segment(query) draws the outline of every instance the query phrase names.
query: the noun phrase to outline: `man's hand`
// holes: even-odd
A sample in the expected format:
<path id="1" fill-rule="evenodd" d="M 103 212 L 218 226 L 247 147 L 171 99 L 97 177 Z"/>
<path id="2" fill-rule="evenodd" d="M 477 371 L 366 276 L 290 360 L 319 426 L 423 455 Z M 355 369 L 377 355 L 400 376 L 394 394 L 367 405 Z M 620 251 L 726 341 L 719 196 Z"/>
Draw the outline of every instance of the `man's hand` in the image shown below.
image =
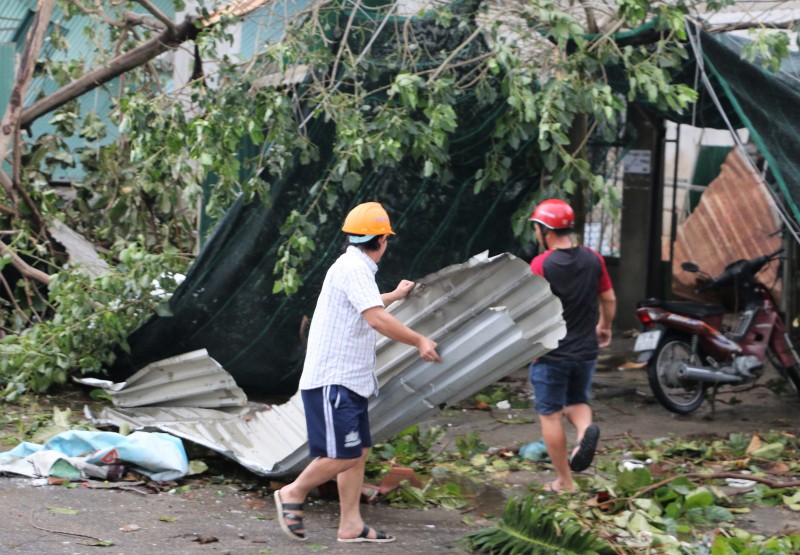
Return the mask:
<path id="1" fill-rule="evenodd" d="M 436 351 L 437 343 L 406 326 L 382 307 L 375 306 L 363 311 L 362 315 L 370 326 L 378 332 L 392 339 L 418 348 L 420 358 L 427 361 L 440 362 L 441 358 Z"/>
<path id="2" fill-rule="evenodd" d="M 408 280 L 401 280 L 394 291 L 381 294 L 381 299 L 385 306 L 389 306 L 390 304 L 407 296 L 412 291 L 416 284 L 412 281 Z"/>
<path id="3" fill-rule="evenodd" d="M 404 298 L 412 291 L 415 286 L 415 282 L 408 280 L 401 280 L 392 294 L 396 296 L 395 300 L 398 300 Z"/>
<path id="4" fill-rule="evenodd" d="M 604 328 L 598 325 L 596 329 L 596 333 L 598 340 L 598 345 L 601 349 L 610 345 L 612 336 L 612 332 L 611 328 Z"/>
<path id="5" fill-rule="evenodd" d="M 417 345 L 420 357 L 424 360 L 431 362 L 441 362 L 441 358 L 436 350 L 437 344 L 436 342 L 426 337 L 422 336 Z"/>

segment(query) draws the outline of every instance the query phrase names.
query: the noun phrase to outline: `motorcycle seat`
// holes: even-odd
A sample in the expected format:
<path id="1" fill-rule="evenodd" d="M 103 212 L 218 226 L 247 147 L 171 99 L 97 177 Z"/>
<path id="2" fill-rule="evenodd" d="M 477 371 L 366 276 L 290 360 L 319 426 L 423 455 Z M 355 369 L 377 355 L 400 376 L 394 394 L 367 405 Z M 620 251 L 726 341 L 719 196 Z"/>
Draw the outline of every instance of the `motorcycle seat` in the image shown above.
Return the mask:
<path id="1" fill-rule="evenodd" d="M 725 315 L 725 308 L 717 304 L 701 303 L 689 301 L 664 301 L 663 305 L 665 309 L 675 313 L 700 319 L 712 316 Z"/>
<path id="2" fill-rule="evenodd" d="M 649 306 L 656 307 L 661 307 L 668 311 L 683 315 L 700 319 L 712 316 L 725 315 L 725 309 L 722 305 L 687 301 L 674 301 L 651 298 L 637 303 L 637 307 L 645 307 Z"/>

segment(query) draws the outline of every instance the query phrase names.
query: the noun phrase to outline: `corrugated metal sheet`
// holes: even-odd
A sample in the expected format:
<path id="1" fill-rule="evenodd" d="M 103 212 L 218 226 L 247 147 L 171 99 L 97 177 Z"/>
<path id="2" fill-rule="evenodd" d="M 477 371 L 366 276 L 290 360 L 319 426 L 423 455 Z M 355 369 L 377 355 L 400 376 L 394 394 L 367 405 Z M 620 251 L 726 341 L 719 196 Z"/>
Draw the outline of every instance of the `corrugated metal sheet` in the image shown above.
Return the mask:
<path id="1" fill-rule="evenodd" d="M 422 362 L 413 347 L 383 339 L 377 345 L 377 374 L 381 389 L 380 395 L 370 399 L 370 416 L 374 441 L 379 442 L 434 413 L 440 406 L 458 402 L 524 365 L 530 360 L 554 348 L 566 332 L 560 304 L 543 278 L 532 275 L 526 263 L 507 253 L 490 258 L 484 254 L 419 280 L 419 286 L 408 298 L 390 307 L 390 311 L 403 322 L 438 341 L 443 363 Z M 274 406 L 251 406 L 250 410 L 236 409 L 223 410 L 143 407 L 136 409 L 105 409 L 92 419 L 97 423 L 165 431 L 225 454 L 256 473 L 267 476 L 291 475 L 300 471 L 307 460 L 306 431 L 301 399 L 298 393 L 286 403 Z M 154 382 L 150 392 L 159 392 Z M 135 392 L 130 398 L 137 399 L 140 394 Z"/>
<path id="2" fill-rule="evenodd" d="M 735 148 L 730 152 L 722 166 L 718 177 L 714 179 L 703 194 L 697 207 L 687 219 L 678 227 L 674 249 L 672 271 L 672 290 L 675 295 L 686 299 L 711 300 L 694 293 L 696 275 L 682 270 L 681 263 L 688 261 L 696 263 L 708 274 L 717 275 L 729 264 L 740 259 L 747 259 L 776 251 L 781 245 L 781 236 L 775 233 L 781 229 L 782 225 L 778 211 L 763 179 Z M 777 300 L 781 298 L 781 282 L 777 274 L 778 264 L 773 263 L 758 274 L 757 279 L 770 288 L 774 285 L 773 294 Z"/>
<path id="3" fill-rule="evenodd" d="M 216 408 L 247 406 L 247 397 L 243 390 L 237 386 L 233 377 L 202 349 L 160 361 L 144 367 L 129 378 L 126 382 L 119 384 L 89 378 L 77 380 L 81 383 L 104 388 L 111 397 L 115 406 L 122 408 L 154 406 Z"/>

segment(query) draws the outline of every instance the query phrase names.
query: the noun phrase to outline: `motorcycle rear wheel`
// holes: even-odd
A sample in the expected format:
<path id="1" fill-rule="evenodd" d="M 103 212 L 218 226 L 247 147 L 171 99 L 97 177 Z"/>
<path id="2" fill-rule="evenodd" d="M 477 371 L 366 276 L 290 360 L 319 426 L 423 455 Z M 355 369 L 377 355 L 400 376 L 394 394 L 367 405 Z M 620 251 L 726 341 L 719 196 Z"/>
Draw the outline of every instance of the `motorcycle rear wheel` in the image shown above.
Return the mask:
<path id="1" fill-rule="evenodd" d="M 696 380 L 679 379 L 678 370 L 681 364 L 699 364 L 698 356 L 693 353 L 687 337 L 671 334 L 664 337 L 651 358 L 648 367 L 648 379 L 652 392 L 661 405 L 670 411 L 679 414 L 689 414 L 695 411 L 703 402 L 706 396 L 707 388 L 705 384 Z"/>
<path id="2" fill-rule="evenodd" d="M 800 365 L 796 362 L 788 367 L 781 364 L 780 357 L 771 349 L 767 349 L 767 355 L 770 362 L 780 374 L 786 378 L 795 392 L 800 396 Z"/>

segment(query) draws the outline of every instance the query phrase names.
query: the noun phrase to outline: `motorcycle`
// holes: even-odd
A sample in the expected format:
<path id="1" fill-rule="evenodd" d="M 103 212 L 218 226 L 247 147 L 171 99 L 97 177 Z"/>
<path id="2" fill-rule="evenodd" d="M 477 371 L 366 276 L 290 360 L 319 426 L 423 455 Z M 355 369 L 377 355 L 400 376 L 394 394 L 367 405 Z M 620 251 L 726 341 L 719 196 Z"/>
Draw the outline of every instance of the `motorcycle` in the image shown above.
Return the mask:
<path id="1" fill-rule="evenodd" d="M 709 388 L 715 393 L 720 386 L 752 384 L 762 375 L 765 356 L 800 395 L 800 359 L 790 340 L 785 324 L 769 289 L 754 278 L 769 262 L 780 257 L 783 248 L 774 253 L 731 263 L 717 277 L 711 277 L 690 261 L 682 264 L 684 271 L 696 273 L 706 281 L 696 292 L 732 288 L 740 310 L 734 313 L 734 322 L 727 324 L 725 307 L 719 304 L 651 299 L 638 303 L 636 315 L 642 325 L 642 331 L 637 338 L 634 348 L 640 362 L 647 362 L 648 381 L 656 399 L 667 409 L 677 414 L 688 414 L 696 410 L 707 397 Z"/>

